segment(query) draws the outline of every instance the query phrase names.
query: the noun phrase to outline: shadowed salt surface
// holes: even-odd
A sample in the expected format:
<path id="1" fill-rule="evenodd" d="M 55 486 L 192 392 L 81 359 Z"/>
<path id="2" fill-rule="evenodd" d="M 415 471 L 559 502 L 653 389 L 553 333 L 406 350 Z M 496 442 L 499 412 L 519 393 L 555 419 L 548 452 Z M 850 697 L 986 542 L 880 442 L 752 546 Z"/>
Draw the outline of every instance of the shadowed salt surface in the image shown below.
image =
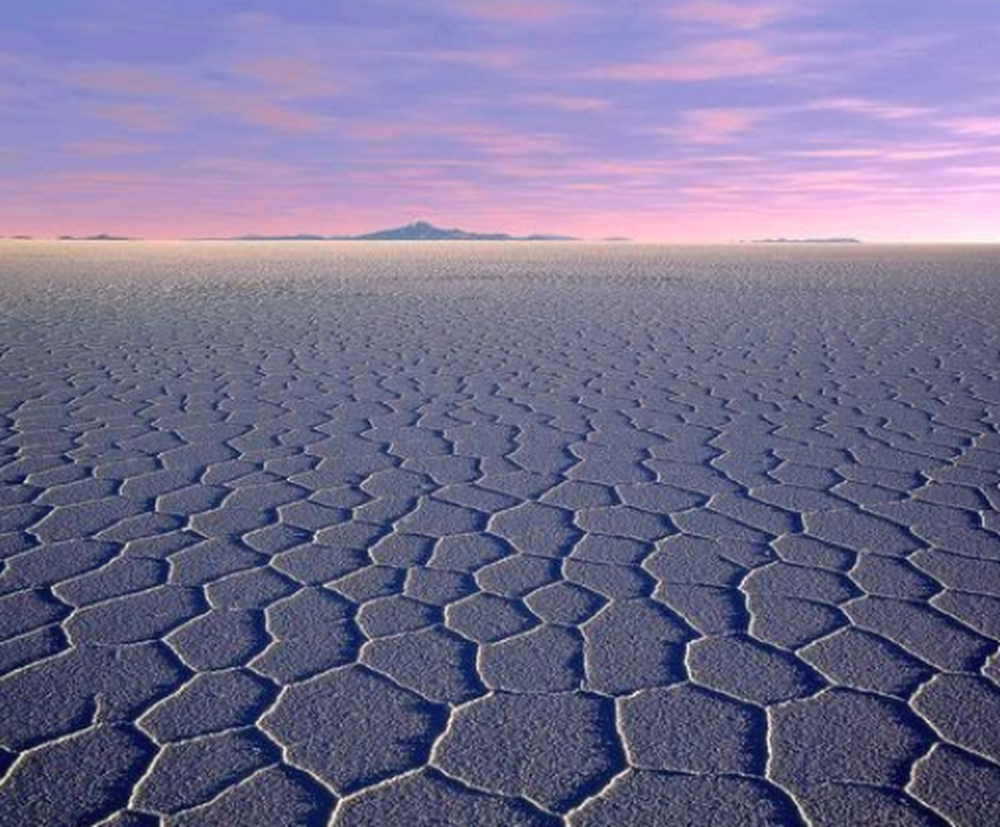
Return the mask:
<path id="1" fill-rule="evenodd" d="M 569 245 L 2 244 L 0 254 L 0 825 L 11 825 L 653 825 L 1000 824 L 1000 250 L 984 248 L 672 248 Z"/>

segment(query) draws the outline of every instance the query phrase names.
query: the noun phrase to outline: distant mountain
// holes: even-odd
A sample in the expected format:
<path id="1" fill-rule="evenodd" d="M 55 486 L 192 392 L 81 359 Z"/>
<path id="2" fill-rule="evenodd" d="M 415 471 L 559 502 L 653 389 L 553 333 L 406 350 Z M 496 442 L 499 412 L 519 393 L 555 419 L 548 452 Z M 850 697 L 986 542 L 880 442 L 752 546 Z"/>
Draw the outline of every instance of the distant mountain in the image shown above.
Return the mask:
<path id="1" fill-rule="evenodd" d="M 102 233 L 97 235 L 78 237 L 67 235 L 60 236 L 58 240 L 65 241 L 71 240 L 80 241 L 129 241 L 133 239 L 123 236 L 116 236 Z"/>
<path id="2" fill-rule="evenodd" d="M 848 237 L 831 237 L 829 238 L 769 238 L 752 240 L 750 243 L 757 244 L 860 244 L 864 243 L 860 239 Z"/>
<path id="3" fill-rule="evenodd" d="M 274 236 L 251 234 L 240 236 L 231 240 L 254 241 L 319 241 L 342 240 L 367 241 L 562 241 L 577 240 L 568 236 L 538 234 L 520 237 L 514 236 L 504 233 L 478 233 L 455 229 L 445 229 L 439 228 L 425 221 L 417 221 L 408 225 L 354 236 L 326 236 L 310 234 L 282 235 Z"/>
<path id="4" fill-rule="evenodd" d="M 457 229 L 442 229 L 423 221 L 418 221 L 406 226 L 374 232 L 356 236 L 356 240 L 370 241 L 375 240 L 476 240 L 499 241 L 512 240 L 512 236 L 502 233 L 475 233 Z"/>

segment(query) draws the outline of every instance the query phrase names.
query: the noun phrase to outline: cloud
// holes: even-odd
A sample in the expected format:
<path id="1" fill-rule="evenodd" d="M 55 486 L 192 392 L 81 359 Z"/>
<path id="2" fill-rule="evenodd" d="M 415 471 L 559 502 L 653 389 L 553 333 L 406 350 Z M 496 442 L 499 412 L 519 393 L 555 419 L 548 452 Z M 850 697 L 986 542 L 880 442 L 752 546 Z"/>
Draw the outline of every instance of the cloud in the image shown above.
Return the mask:
<path id="1" fill-rule="evenodd" d="M 839 160 L 858 160 L 865 159 L 885 161 L 904 162 L 940 160 L 963 156 L 975 152 L 974 148 L 963 145 L 944 145 L 927 143 L 929 144 L 896 144 L 884 146 L 829 148 L 792 152 L 792 156 L 805 158 Z"/>
<path id="2" fill-rule="evenodd" d="M 784 20 L 795 15 L 795 9 L 785 2 L 724 2 L 720 0 L 693 0 L 672 5 L 662 12 L 667 19 L 680 23 L 706 27 L 745 30 L 759 29 Z"/>
<path id="3" fill-rule="evenodd" d="M 762 112 L 747 109 L 731 108 L 689 110 L 683 114 L 678 125 L 666 130 L 687 142 L 694 143 L 720 143 L 728 141 L 752 127 L 763 116 Z"/>
<path id="4" fill-rule="evenodd" d="M 291 56 L 268 56 L 237 62 L 230 65 L 230 72 L 236 79 L 247 81 L 267 87 L 270 93 L 283 97 L 325 97 L 339 95 L 349 90 L 347 85 L 336 78 L 331 68 L 316 60 Z"/>
<path id="5" fill-rule="evenodd" d="M 819 111 L 830 111 L 862 115 L 887 120 L 904 120 L 928 115 L 930 111 L 926 108 L 878 101 L 862 98 L 831 98 L 814 101 L 809 104 L 807 108 Z"/>
<path id="6" fill-rule="evenodd" d="M 397 56 L 418 60 L 425 60 L 469 66 L 477 68 L 504 71 L 509 71 L 522 64 L 525 58 L 524 54 L 520 50 L 495 48 L 485 49 L 450 49 L 428 49 L 403 53 Z"/>
<path id="7" fill-rule="evenodd" d="M 172 81 L 162 75 L 125 66 L 105 66 L 81 69 L 66 76 L 66 81 L 96 93 L 118 96 L 143 96 L 168 92 L 174 85 Z"/>
<path id="8" fill-rule="evenodd" d="M 216 90 L 206 90 L 198 94 L 197 98 L 209 111 L 233 117 L 251 125 L 288 133 L 304 133 L 321 131 L 330 125 L 329 119 L 321 115 L 257 97 L 243 92 Z"/>
<path id="9" fill-rule="evenodd" d="M 470 18 L 486 22 L 504 24 L 531 25 L 548 24 L 575 16 L 579 11 L 579 3 L 574 4 L 566 0 L 444 0 L 444 6 L 448 11 Z"/>
<path id="10" fill-rule="evenodd" d="M 67 143 L 62 146 L 63 151 L 72 155 L 90 158 L 97 158 L 131 156 L 146 154 L 158 150 L 157 146 L 136 141 L 122 140 L 92 140 Z"/>
<path id="11" fill-rule="evenodd" d="M 1000 117 L 992 117 L 978 116 L 951 119 L 942 122 L 943 126 L 957 135 L 974 138 L 985 138 L 1000 137 Z"/>
<path id="12" fill-rule="evenodd" d="M 763 43 L 741 38 L 731 38 L 705 41 L 682 48 L 663 60 L 654 59 L 606 66 L 586 72 L 587 76 L 598 79 L 632 82 L 674 82 L 679 83 L 769 77 L 783 75 L 802 65 L 804 60 L 796 56 L 775 53 Z"/>
<path id="13" fill-rule="evenodd" d="M 611 101 L 604 98 L 570 95 L 539 94 L 521 96 L 518 101 L 524 105 L 568 112 L 587 112 L 606 111 L 611 105 Z"/>
<path id="14" fill-rule="evenodd" d="M 124 104 L 99 108 L 96 112 L 100 117 L 113 122 L 133 132 L 164 133 L 173 131 L 178 128 L 175 119 L 160 108 L 143 105 Z"/>

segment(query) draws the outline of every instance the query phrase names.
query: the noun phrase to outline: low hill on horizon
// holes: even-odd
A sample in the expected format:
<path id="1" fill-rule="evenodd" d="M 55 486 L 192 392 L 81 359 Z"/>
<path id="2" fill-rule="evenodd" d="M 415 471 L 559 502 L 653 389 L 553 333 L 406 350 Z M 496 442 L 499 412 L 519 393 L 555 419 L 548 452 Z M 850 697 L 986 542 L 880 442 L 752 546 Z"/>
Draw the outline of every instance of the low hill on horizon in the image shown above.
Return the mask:
<path id="1" fill-rule="evenodd" d="M 437 227 L 425 221 L 416 221 L 404 226 L 351 236 L 327 236 L 314 234 L 274 235 L 249 234 L 237 237 L 231 240 L 262 241 L 318 241 L 341 240 L 368 241 L 553 241 L 573 241 L 578 239 L 568 236 L 540 234 L 525 236 L 515 236 L 504 233 L 480 233 L 467 231 L 455 228 L 447 229 Z"/>

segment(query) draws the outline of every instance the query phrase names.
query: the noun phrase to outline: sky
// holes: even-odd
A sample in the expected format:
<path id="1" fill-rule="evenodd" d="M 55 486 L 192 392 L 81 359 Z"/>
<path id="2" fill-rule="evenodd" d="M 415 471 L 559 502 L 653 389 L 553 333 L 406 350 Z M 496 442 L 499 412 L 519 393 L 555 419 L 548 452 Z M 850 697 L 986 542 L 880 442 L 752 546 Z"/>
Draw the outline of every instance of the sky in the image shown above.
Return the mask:
<path id="1" fill-rule="evenodd" d="M 1000 0 L 210 0 L 9 0 L 0 21 L 0 235 L 119 234 L 152 238 L 298 233 L 351 234 L 423 220 L 463 229 L 684 242 L 722 242 L 770 236 L 851 236 L 884 241 L 1000 241 Z"/>

